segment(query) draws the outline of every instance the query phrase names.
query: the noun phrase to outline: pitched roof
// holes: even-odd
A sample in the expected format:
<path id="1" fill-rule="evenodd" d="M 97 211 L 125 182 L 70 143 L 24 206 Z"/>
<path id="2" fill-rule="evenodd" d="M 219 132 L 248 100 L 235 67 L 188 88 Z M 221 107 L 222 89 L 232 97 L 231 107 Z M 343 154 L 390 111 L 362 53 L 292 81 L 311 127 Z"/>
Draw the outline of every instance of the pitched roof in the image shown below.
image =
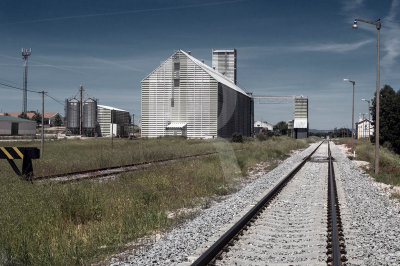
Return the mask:
<path id="1" fill-rule="evenodd" d="M 120 111 L 127 112 L 129 111 L 124 110 L 109 106 L 103 105 L 96 105 L 99 107 L 106 109 Z"/>
<path id="2" fill-rule="evenodd" d="M 185 55 L 197 65 L 205 71 L 217 81 L 249 97 L 250 97 L 247 93 L 240 88 L 225 76 L 212 68 L 209 66 L 203 63 L 199 60 L 190 55 L 181 49 L 180 52 L 181 52 Z"/>
<path id="3" fill-rule="evenodd" d="M 31 120 L 19 118 L 19 117 L 10 116 L 6 116 L 0 115 L 0 121 L 4 121 L 19 122 L 27 122 L 36 123 L 36 122 Z"/>
<path id="4" fill-rule="evenodd" d="M 48 112 L 46 113 L 46 111 L 44 114 L 44 118 L 51 118 L 60 113 L 56 112 Z M 7 114 L 10 116 L 13 117 L 17 117 L 22 113 L 18 112 L 12 112 Z M 35 112 L 26 112 L 27 117 L 30 119 L 32 119 L 35 114 Z M 0 113 L 0 115 L 4 115 L 7 113 Z"/>
<path id="5" fill-rule="evenodd" d="M 360 124 L 366 122 L 372 123 L 372 121 L 368 119 L 363 119 L 363 120 L 356 122 L 356 124 Z"/>

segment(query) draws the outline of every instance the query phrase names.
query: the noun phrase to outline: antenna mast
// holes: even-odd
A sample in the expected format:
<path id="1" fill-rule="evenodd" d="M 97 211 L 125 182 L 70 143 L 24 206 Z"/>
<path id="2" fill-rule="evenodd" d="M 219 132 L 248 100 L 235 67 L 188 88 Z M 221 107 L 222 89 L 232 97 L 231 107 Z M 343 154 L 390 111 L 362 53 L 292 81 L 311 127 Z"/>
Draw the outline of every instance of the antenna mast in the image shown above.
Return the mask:
<path id="1" fill-rule="evenodd" d="M 29 50 L 24 48 L 21 49 L 21 50 L 24 63 L 23 82 L 23 105 L 22 112 L 26 113 L 27 111 L 27 79 L 28 69 L 27 64 L 28 58 L 31 54 L 32 50 L 31 47 Z"/>

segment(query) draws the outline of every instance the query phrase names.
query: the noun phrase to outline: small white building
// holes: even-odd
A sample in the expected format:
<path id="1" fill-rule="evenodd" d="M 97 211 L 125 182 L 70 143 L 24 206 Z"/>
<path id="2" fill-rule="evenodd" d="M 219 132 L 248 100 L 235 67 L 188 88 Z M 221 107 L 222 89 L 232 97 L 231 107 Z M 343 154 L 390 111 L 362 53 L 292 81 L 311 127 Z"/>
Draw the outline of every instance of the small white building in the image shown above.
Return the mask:
<path id="1" fill-rule="evenodd" d="M 367 119 L 363 119 L 356 123 L 356 125 L 357 139 L 364 138 L 368 138 L 373 135 L 374 131 L 374 126 L 373 126 L 371 121 Z"/>
<path id="2" fill-rule="evenodd" d="M 16 136 L 17 135 L 35 135 L 36 133 L 36 122 L 34 121 L 29 120 L 16 117 L 8 116 L 0 116 L 0 135 Z"/>
<path id="3" fill-rule="evenodd" d="M 256 121 L 254 124 L 254 132 L 257 133 L 261 132 L 262 131 L 273 131 L 273 125 L 265 121 Z"/>
<path id="4" fill-rule="evenodd" d="M 112 131 L 114 136 L 128 137 L 129 133 L 130 123 L 131 121 L 129 112 L 124 110 L 109 106 L 101 105 L 97 105 L 97 121 L 99 125 L 100 129 L 99 135 L 104 137 L 111 136 Z"/>

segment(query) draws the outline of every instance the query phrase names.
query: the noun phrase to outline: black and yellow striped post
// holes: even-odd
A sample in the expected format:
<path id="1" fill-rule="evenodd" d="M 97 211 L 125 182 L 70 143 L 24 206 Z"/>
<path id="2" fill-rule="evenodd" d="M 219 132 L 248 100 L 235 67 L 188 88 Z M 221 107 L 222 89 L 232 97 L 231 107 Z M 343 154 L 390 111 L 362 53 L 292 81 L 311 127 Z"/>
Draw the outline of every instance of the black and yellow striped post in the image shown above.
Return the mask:
<path id="1" fill-rule="evenodd" d="M 38 148 L 28 147 L 0 147 L 0 159 L 6 159 L 17 175 L 21 176 L 28 180 L 30 180 L 33 176 L 32 159 L 36 159 L 40 158 L 40 151 Z M 18 168 L 13 160 L 21 159 L 23 160 L 22 165 L 22 173 Z"/>

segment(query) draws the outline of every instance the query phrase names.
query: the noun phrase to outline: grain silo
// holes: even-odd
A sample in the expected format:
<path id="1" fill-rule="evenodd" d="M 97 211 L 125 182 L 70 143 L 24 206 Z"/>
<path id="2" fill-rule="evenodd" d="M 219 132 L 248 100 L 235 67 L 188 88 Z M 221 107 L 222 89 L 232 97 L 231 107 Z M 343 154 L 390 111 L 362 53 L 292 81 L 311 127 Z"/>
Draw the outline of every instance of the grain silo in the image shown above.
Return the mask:
<path id="1" fill-rule="evenodd" d="M 80 101 L 75 98 L 71 98 L 73 99 L 67 99 L 66 102 L 66 123 L 67 131 L 72 134 L 79 134 L 80 122 Z"/>
<path id="2" fill-rule="evenodd" d="M 232 70 L 228 76 L 221 73 L 200 61 L 184 51 L 179 50 L 158 67 L 142 81 L 142 128 L 141 133 L 143 137 L 153 137 L 173 135 L 194 138 L 232 137 L 232 133 L 239 133 L 245 136 L 251 136 L 253 132 L 253 125 L 254 103 L 251 95 L 240 88 L 235 84 L 234 68 L 228 64 L 228 69 Z"/>
<path id="3" fill-rule="evenodd" d="M 300 96 L 296 96 L 294 100 L 294 120 L 293 124 L 294 136 L 296 139 L 307 138 L 308 136 L 308 104 L 308 98 L 306 97 Z"/>
<path id="4" fill-rule="evenodd" d="M 84 136 L 88 136 L 90 137 L 95 136 L 97 121 L 97 100 L 95 99 L 90 98 L 83 102 L 82 126 L 82 133 Z"/>
<path id="5" fill-rule="evenodd" d="M 227 77 L 229 79 L 236 84 L 237 84 L 237 53 L 236 49 L 231 49 L 227 50 L 212 50 L 212 65 L 213 69 Z"/>

